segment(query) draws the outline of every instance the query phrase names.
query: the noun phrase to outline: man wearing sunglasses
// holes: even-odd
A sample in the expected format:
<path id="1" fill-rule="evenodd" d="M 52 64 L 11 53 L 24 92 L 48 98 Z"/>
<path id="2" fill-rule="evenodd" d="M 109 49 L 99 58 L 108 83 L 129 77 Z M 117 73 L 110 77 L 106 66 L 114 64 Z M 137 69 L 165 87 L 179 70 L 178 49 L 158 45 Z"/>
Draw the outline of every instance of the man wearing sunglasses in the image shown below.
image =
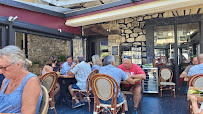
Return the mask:
<path id="1" fill-rule="evenodd" d="M 134 78 L 137 79 L 142 79 L 142 80 L 146 79 L 146 75 L 144 71 L 137 65 L 133 63 L 132 64 L 132 60 L 130 56 L 124 56 L 123 60 L 123 64 L 121 64 L 118 68 L 122 69 L 128 76 L 134 79 Z M 141 81 L 136 82 L 134 85 L 132 85 L 127 83 L 123 83 L 121 88 L 123 92 L 124 91 L 131 91 L 133 94 L 133 98 L 134 106 L 132 112 L 132 114 L 137 114 L 138 106 L 140 102 L 141 98 L 141 92 L 142 88 L 141 85 Z M 127 103 L 127 101 L 125 105 L 126 106 L 125 109 L 127 109 L 128 108 Z M 124 95 L 125 101 L 126 99 L 126 98 Z"/>

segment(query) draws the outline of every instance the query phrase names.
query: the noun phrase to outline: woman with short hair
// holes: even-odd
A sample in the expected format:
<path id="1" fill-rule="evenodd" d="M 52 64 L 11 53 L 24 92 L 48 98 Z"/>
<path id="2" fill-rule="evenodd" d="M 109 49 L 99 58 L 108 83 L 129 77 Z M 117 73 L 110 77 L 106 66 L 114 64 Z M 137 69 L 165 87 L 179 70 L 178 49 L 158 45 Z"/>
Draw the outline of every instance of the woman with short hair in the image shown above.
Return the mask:
<path id="1" fill-rule="evenodd" d="M 42 99 L 42 92 L 41 90 L 39 78 L 34 74 L 30 72 L 26 69 L 28 66 L 31 66 L 32 62 L 27 59 L 26 59 L 25 55 L 21 50 L 20 48 L 10 45 L 12 46 L 7 46 L 0 50 L 0 74 L 3 74 L 5 77 L 1 86 L 0 99 L 0 112 L 3 113 L 11 113 L 32 114 L 38 114 L 40 108 L 40 104 Z"/>

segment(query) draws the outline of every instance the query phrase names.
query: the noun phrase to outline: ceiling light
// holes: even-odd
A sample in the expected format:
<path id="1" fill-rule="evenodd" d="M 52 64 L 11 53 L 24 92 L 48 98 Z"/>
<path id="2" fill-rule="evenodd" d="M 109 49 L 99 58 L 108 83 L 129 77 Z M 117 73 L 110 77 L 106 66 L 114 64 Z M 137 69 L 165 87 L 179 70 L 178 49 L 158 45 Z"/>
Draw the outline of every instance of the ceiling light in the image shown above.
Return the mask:
<path id="1" fill-rule="evenodd" d="M 170 32 L 169 31 L 168 36 L 172 36 L 172 33 Z"/>

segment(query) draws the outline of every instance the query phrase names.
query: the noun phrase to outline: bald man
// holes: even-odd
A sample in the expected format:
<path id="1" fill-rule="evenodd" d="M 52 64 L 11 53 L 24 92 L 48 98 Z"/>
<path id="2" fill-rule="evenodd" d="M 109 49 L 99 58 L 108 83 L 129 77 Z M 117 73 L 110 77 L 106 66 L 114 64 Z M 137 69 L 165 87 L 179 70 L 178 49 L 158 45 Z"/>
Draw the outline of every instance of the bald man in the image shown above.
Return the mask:
<path id="1" fill-rule="evenodd" d="M 132 63 L 132 60 L 130 56 L 125 56 L 123 59 L 123 64 L 121 64 L 118 68 L 122 69 L 128 76 L 132 78 L 139 79 L 143 80 L 146 79 L 146 75 L 144 71 L 137 65 Z M 131 91 L 133 94 L 134 107 L 132 111 L 132 114 L 136 114 L 138 113 L 137 109 L 141 99 L 141 92 L 142 88 L 141 85 L 141 81 L 136 82 L 134 85 L 133 85 L 125 83 L 122 83 L 122 85 L 121 90 L 124 91 Z M 126 103 L 125 101 L 125 110 L 128 111 L 127 101 Z M 124 99 L 126 100 L 126 98 L 124 95 Z"/>
<path id="2" fill-rule="evenodd" d="M 188 77 L 190 77 L 196 74 L 202 74 L 203 72 L 203 54 L 199 54 L 197 58 L 198 59 L 198 63 L 200 64 L 196 65 L 193 65 L 195 66 L 191 67 L 188 73 Z"/>
<path id="3" fill-rule="evenodd" d="M 181 73 L 180 78 L 184 78 L 184 81 L 188 81 L 189 80 L 188 73 L 191 67 L 195 65 L 198 65 L 199 64 L 198 61 L 197 57 L 194 57 L 192 63 L 194 64 L 192 65 L 187 66 L 185 70 Z"/>

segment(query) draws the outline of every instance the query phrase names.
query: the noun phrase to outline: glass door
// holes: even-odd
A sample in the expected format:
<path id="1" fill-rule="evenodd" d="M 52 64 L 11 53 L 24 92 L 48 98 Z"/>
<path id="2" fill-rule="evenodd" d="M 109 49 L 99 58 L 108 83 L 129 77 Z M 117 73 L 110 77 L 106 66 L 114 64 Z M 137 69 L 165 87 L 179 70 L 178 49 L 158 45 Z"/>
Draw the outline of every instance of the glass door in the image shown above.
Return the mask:
<path id="1" fill-rule="evenodd" d="M 180 74 L 190 63 L 191 65 L 191 59 L 196 56 L 198 55 L 200 49 L 198 48 L 199 46 L 200 39 L 199 28 L 199 24 L 197 23 L 190 23 L 186 24 L 178 24 L 177 27 L 177 44 L 179 49 L 178 54 L 178 62 Z"/>
<path id="2" fill-rule="evenodd" d="M 158 26 L 154 27 L 154 44 L 155 50 L 154 48 L 155 61 L 155 65 L 158 69 L 159 70 L 164 67 L 170 68 L 170 69 L 174 71 L 175 62 L 174 59 L 175 49 L 174 51 L 175 45 L 174 28 L 173 24 L 168 26 Z"/>

